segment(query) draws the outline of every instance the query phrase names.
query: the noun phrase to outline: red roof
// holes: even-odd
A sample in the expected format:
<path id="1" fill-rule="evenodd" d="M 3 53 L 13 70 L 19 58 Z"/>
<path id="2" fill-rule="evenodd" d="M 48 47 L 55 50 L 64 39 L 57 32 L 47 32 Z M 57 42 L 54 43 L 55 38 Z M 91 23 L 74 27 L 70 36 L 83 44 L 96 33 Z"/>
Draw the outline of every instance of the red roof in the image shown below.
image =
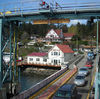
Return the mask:
<path id="1" fill-rule="evenodd" d="M 54 31 L 58 34 L 56 35 L 60 35 L 61 31 L 61 29 L 57 29 L 55 30 Z"/>
<path id="2" fill-rule="evenodd" d="M 63 33 L 64 37 L 71 37 L 76 34 L 72 33 Z M 61 31 L 61 29 L 53 29 L 57 34 L 58 35 L 60 35 Z M 47 34 L 52 30 L 52 29 L 50 30 L 49 30 Z"/>
<path id="3" fill-rule="evenodd" d="M 72 37 L 76 34 L 72 33 L 63 33 L 63 34 L 65 38 L 68 37 Z M 59 37 L 57 39 L 59 39 L 61 33 L 61 29 L 53 29 L 54 30 Z M 52 30 L 51 28 L 51 30 L 49 30 L 47 34 Z M 52 39 L 56 39 L 55 37 Z"/>
<path id="4" fill-rule="evenodd" d="M 58 35 L 60 35 L 61 31 L 61 29 L 53 29 L 57 34 Z M 50 30 L 49 30 L 47 34 L 52 30 L 52 29 Z"/>
<path id="5" fill-rule="evenodd" d="M 63 33 L 64 37 L 72 37 L 76 34 L 73 33 Z"/>
<path id="6" fill-rule="evenodd" d="M 67 45 L 57 44 L 57 47 L 61 49 L 60 50 L 64 53 L 74 53 L 74 51 L 68 46 L 70 45 Z"/>
<path id="7" fill-rule="evenodd" d="M 47 54 L 48 53 L 38 52 L 34 52 L 28 55 L 29 56 L 46 56 Z"/>

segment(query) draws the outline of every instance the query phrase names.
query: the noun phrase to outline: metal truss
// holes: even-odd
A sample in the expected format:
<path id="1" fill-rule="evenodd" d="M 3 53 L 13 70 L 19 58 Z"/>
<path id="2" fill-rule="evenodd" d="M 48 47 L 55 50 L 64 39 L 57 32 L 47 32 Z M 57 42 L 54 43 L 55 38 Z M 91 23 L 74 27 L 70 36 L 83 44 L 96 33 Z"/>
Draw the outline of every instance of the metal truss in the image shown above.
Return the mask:
<path id="1" fill-rule="evenodd" d="M 17 42 L 16 35 L 16 31 L 14 31 L 15 22 L 6 22 L 2 19 L 0 19 L 0 88 L 2 88 L 3 84 L 7 83 L 5 82 L 13 83 L 17 81 L 18 83 L 19 79 L 18 81 L 18 73 L 19 75 L 18 71 L 18 67 L 17 69 L 16 64 L 17 54 L 16 56 L 17 52 Z M 9 62 L 5 62 L 3 57 L 6 55 L 8 55 L 10 57 L 10 61 Z M 4 51 L 8 50 L 7 51 L 7 52 Z"/>

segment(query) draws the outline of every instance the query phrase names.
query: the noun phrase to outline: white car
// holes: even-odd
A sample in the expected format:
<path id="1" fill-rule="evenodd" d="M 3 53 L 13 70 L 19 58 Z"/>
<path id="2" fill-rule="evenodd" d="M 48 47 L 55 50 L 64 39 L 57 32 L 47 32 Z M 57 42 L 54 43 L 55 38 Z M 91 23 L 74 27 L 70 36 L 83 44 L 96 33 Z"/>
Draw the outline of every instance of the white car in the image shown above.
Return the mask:
<path id="1" fill-rule="evenodd" d="M 81 67 L 78 72 L 79 75 L 82 75 L 87 76 L 89 72 L 87 67 Z"/>
<path id="2" fill-rule="evenodd" d="M 77 75 L 74 81 L 74 85 L 75 84 L 78 86 L 82 86 L 86 84 L 85 76 L 83 75 Z"/>

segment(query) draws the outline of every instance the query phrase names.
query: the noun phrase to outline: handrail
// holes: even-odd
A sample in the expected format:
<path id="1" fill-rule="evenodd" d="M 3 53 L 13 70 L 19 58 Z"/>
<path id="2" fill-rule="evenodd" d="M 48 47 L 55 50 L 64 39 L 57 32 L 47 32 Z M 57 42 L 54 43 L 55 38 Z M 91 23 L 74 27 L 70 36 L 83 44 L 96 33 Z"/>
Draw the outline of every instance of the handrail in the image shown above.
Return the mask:
<path id="1" fill-rule="evenodd" d="M 14 13 L 12 14 L 19 13 L 30 12 L 35 11 L 39 11 L 40 8 L 41 10 L 40 4 L 39 6 L 39 1 L 37 2 L 33 0 L 28 0 L 30 1 L 23 1 L 11 2 L 2 4 L 1 2 L 0 7 L 0 12 L 3 13 L 4 16 L 8 10 L 10 12 L 13 12 L 8 14 L 10 14 Z M 58 10 L 60 9 L 61 10 L 67 9 L 65 10 L 72 9 L 70 10 L 76 9 L 74 10 L 84 9 L 82 10 L 86 9 L 93 8 L 93 9 L 98 8 L 100 9 L 100 2 L 87 2 L 89 3 L 85 2 L 83 3 L 76 3 L 78 4 L 74 3 L 69 3 L 61 4 L 61 6 L 62 9 L 59 8 L 61 7 L 56 7 L 58 8 L 56 9 L 55 4 L 54 7 L 51 7 L 52 10 L 56 10 L 55 9 Z M 34 3 L 35 6 L 33 6 Z M 6 9 L 5 7 L 6 5 Z M 44 10 L 46 10 L 45 8 Z M 0 15 L 2 15 L 1 13 Z"/>

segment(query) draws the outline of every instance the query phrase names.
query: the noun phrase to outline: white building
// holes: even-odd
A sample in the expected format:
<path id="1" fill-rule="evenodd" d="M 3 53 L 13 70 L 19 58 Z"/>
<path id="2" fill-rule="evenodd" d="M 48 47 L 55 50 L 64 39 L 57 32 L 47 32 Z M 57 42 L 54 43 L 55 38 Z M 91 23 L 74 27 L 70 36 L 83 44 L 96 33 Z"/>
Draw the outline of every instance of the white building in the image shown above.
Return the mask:
<path id="1" fill-rule="evenodd" d="M 31 45 L 33 45 L 37 42 L 35 40 L 32 40 L 26 44 L 30 46 Z"/>
<path id="2" fill-rule="evenodd" d="M 42 53 L 44 52 L 40 53 L 34 52 L 30 54 L 27 56 L 27 63 L 42 64 L 47 64 L 48 63 L 47 58 L 48 60 L 47 56 L 47 53 Z"/>
<path id="3" fill-rule="evenodd" d="M 27 56 L 27 62 L 30 63 L 43 64 L 56 65 L 60 65 L 65 64 L 73 57 L 74 53 L 70 47 L 68 46 L 70 45 L 64 45 L 58 44 L 54 46 L 47 52 L 49 53 L 32 53 Z"/>
<path id="4" fill-rule="evenodd" d="M 50 51 L 48 53 L 49 62 L 53 64 L 59 64 L 60 65 L 65 64 L 72 58 L 74 53 L 70 47 L 68 46 L 70 45 L 64 45 L 59 44 L 55 45 L 54 48 L 53 46 L 51 50 L 50 48 Z"/>
<path id="5" fill-rule="evenodd" d="M 57 29 L 56 30 L 52 29 L 49 31 L 48 32 L 45 37 L 45 38 L 47 41 L 51 41 L 52 40 L 54 42 L 60 42 L 60 40 L 61 36 L 60 38 L 61 30 Z"/>
<path id="6" fill-rule="evenodd" d="M 60 42 L 61 42 L 61 40 L 62 38 L 66 40 L 71 40 L 72 38 L 75 34 L 73 33 L 63 33 L 61 29 L 55 29 L 57 30 L 52 29 L 49 31 L 48 32 L 45 37 L 46 41 Z"/>

